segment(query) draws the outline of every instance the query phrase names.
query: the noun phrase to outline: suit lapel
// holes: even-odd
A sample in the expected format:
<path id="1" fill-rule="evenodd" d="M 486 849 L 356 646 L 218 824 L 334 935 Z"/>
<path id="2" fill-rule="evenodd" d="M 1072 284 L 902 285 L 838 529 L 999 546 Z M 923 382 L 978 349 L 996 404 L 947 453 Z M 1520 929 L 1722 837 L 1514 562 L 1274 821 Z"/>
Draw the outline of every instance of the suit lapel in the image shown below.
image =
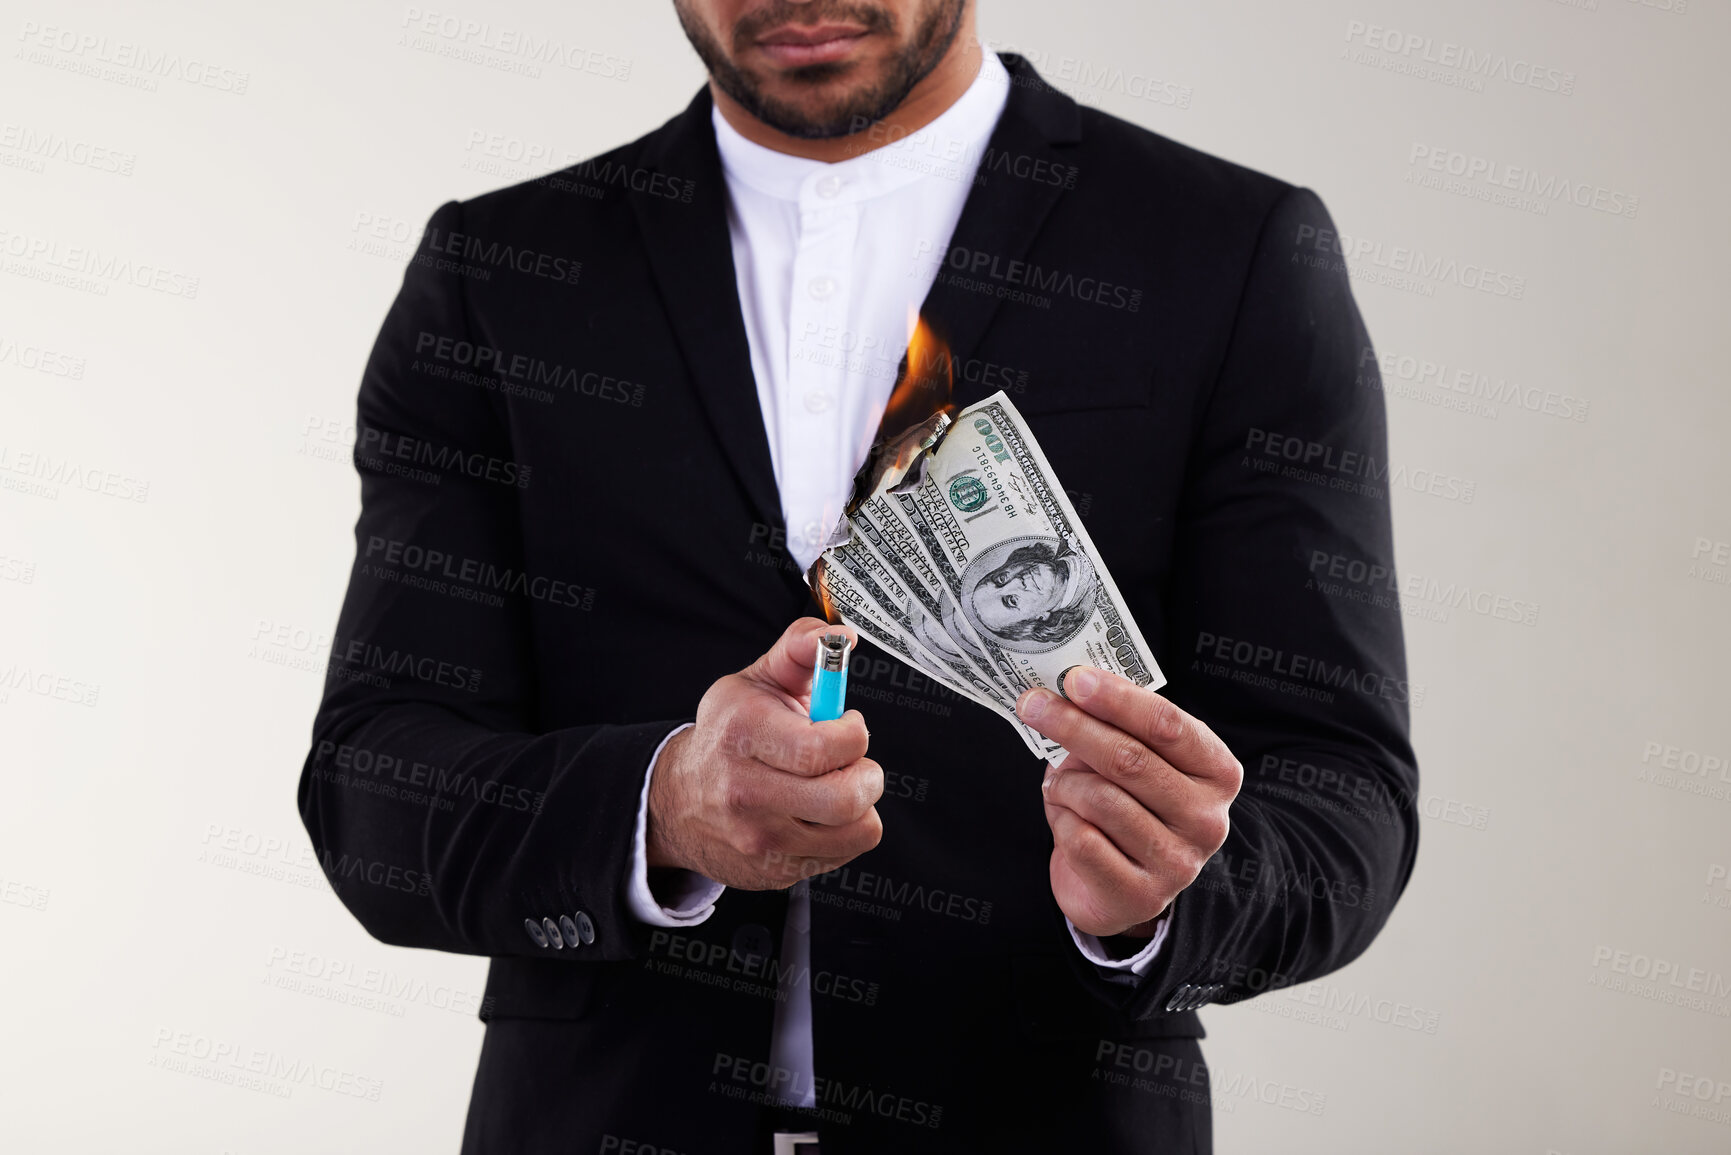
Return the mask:
<path id="1" fill-rule="evenodd" d="M 705 86 L 682 113 L 651 138 L 644 155 L 644 165 L 693 182 L 693 196 L 689 203 L 653 197 L 631 197 L 651 270 L 679 344 L 715 433 L 764 524 L 781 528 L 782 514 L 741 312 L 726 216 L 726 188 L 711 120 L 711 98 Z M 1002 161 L 1022 167 L 1037 159 L 1063 166 L 1066 146 L 1080 140 L 1080 116 L 1074 101 L 1046 85 L 1024 58 L 1008 53 L 1001 57 L 1011 76 L 1011 90 L 981 165 L 985 181 L 973 186 L 950 242 L 951 254 L 986 254 L 1001 267 L 1024 258 L 1045 219 L 1064 191 L 1061 185 L 1014 176 L 993 166 Z M 922 305 L 922 315 L 961 361 L 973 355 L 998 309 L 997 295 L 964 288 L 939 276 Z M 955 401 L 964 406 L 984 397 L 984 388 L 957 374 Z"/>
<path id="2" fill-rule="evenodd" d="M 741 312 L 726 213 L 726 189 L 711 120 L 711 97 L 705 86 L 683 113 L 654 135 L 644 153 L 645 166 L 692 182 L 693 194 L 689 203 L 657 197 L 631 197 L 652 273 L 680 347 L 715 433 L 764 524 L 781 528 L 783 520 L 766 431 L 751 366 L 748 340 Z"/>
<path id="3" fill-rule="evenodd" d="M 1033 161 L 1044 160 L 1055 167 L 1070 164 L 1065 147 L 1081 140 L 1080 112 L 1073 100 L 1046 85 L 1026 59 L 1012 53 L 1001 56 L 1011 76 L 1010 95 L 980 165 L 984 181 L 973 186 L 950 242 L 948 254 L 957 266 L 944 265 L 922 305 L 921 314 L 959 363 L 973 357 L 1000 305 L 996 294 L 959 286 L 960 275 L 975 260 L 987 261 L 1000 270 L 1025 257 L 1045 219 L 1064 192 L 1062 185 L 1014 176 L 999 165 L 1007 165 L 1027 173 Z M 959 407 L 981 400 L 988 393 L 984 385 L 956 374 L 954 400 Z"/>

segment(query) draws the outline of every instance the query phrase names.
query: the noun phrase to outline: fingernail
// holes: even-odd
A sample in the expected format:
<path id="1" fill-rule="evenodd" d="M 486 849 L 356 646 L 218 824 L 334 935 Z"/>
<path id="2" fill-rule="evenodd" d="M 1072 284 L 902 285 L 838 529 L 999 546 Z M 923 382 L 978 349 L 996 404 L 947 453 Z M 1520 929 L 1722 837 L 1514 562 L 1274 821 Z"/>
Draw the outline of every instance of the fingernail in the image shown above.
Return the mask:
<path id="1" fill-rule="evenodd" d="M 1072 701 L 1080 701 L 1092 695 L 1098 685 L 1098 674 L 1090 667 L 1073 667 L 1066 671 L 1063 683 L 1064 694 Z"/>
<path id="2" fill-rule="evenodd" d="M 1018 701 L 1017 707 L 1018 713 L 1025 721 L 1037 721 L 1045 712 L 1050 701 L 1053 696 L 1051 692 L 1042 688 L 1034 688 L 1024 693 Z"/>
<path id="3" fill-rule="evenodd" d="M 1042 792 L 1043 796 L 1047 795 L 1054 778 L 1055 778 L 1057 771 L 1049 769 L 1042 781 Z"/>

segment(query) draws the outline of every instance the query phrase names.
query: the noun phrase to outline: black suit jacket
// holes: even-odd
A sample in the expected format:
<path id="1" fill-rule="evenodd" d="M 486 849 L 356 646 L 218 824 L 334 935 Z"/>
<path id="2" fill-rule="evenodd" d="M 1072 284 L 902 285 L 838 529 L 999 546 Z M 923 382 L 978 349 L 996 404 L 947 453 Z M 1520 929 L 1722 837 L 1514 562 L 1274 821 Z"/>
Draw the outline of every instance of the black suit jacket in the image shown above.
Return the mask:
<path id="1" fill-rule="evenodd" d="M 812 885 L 812 1006 L 825 1151 L 1180 1151 L 1209 1148 L 1208 1090 L 1195 1005 L 1233 1002 L 1340 967 L 1368 947 L 1410 874 L 1418 838 L 1400 614 L 1388 606 L 1393 570 L 1382 392 L 1323 206 L 1315 196 L 1076 104 L 1009 55 L 1014 87 L 923 312 L 952 346 L 958 404 L 1005 388 L 1031 424 L 1168 676 L 1170 697 L 1214 727 L 1247 767 L 1226 847 L 1176 901 L 1167 945 L 1139 983 L 1113 982 L 1079 956 L 1050 893 L 1040 765 L 1002 721 L 862 646 L 850 685 L 888 779 L 881 846 Z M 337 894 L 371 934 L 390 944 L 490 956 L 484 1047 L 471 1104 L 465 1151 L 621 1151 L 629 1141 L 689 1154 L 762 1151 L 773 996 L 785 895 L 729 891 L 701 927 L 666 933 L 634 922 L 623 899 L 640 789 L 651 753 L 717 677 L 745 666 L 813 603 L 789 555 L 737 297 L 707 91 L 660 129 L 593 162 L 436 211 L 370 357 L 359 393 L 357 554 L 298 805 Z"/>

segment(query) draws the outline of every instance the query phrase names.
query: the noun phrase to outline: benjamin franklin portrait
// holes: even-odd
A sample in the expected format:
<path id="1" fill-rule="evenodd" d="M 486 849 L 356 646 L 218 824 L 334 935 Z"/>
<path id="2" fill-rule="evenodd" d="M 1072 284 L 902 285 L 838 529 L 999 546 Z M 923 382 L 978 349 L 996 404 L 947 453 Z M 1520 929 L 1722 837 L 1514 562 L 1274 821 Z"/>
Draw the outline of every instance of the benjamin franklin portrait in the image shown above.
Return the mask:
<path id="1" fill-rule="evenodd" d="M 1099 582 L 1089 561 L 1055 536 L 1024 536 L 1002 541 L 973 560 L 961 575 L 963 613 L 978 632 L 1011 651 L 1033 653 L 1056 649 L 1079 633 L 1093 612 Z"/>

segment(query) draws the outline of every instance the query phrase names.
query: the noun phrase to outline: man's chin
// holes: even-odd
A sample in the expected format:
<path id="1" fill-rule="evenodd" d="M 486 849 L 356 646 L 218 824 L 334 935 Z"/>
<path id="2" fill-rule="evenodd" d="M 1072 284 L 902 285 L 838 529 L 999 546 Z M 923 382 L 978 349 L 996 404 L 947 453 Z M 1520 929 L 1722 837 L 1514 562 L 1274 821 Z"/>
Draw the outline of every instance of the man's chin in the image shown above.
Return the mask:
<path id="1" fill-rule="evenodd" d="M 827 139 L 851 135 L 880 119 L 886 112 L 873 99 L 873 91 L 861 92 L 852 77 L 844 78 L 838 74 L 830 78 L 813 80 L 793 80 L 761 95 L 754 113 L 767 124 L 786 134 L 807 139 Z"/>
<path id="2" fill-rule="evenodd" d="M 879 118 L 844 106 L 839 109 L 811 109 L 766 104 L 753 111 L 757 119 L 785 135 L 800 139 L 815 140 L 837 139 L 856 134 Z"/>

